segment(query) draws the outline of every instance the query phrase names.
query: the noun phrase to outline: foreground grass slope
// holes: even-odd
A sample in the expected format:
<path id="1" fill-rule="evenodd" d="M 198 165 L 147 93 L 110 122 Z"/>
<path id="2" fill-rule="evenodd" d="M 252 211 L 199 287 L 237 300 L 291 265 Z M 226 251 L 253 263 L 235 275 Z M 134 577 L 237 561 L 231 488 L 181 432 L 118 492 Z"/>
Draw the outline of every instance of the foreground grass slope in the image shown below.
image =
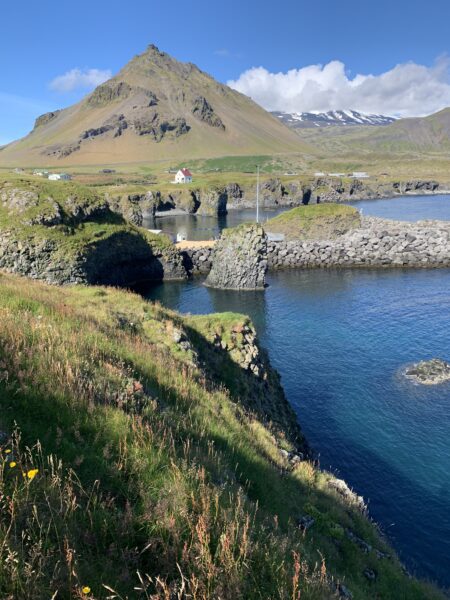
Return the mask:
<path id="1" fill-rule="evenodd" d="M 329 486 L 333 479 L 306 459 L 292 465 L 279 449 L 293 449 L 292 435 L 275 427 L 247 401 L 253 390 L 252 375 L 242 369 L 234 358 L 251 326 L 246 317 L 231 314 L 184 318 L 127 292 L 95 287 L 58 288 L 8 275 L 0 275 L 0 553 L 0 598 L 5 599 L 127 598 L 318 599 L 338 597 L 337 584 L 351 590 L 354 598 L 432 599 L 442 597 L 432 588 L 407 577 L 393 553 L 355 503 Z M 307 513 L 315 518 L 314 526 L 303 533 L 297 526 L 298 517 Z M 371 582 L 362 573 L 369 568 L 377 575 Z"/>

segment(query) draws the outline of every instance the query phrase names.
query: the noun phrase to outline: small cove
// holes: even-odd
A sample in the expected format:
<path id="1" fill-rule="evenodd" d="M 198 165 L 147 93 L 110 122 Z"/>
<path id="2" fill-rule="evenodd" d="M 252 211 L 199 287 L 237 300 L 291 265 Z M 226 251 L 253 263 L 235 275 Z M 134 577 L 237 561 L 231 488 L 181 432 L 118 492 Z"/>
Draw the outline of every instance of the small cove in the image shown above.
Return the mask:
<path id="1" fill-rule="evenodd" d="M 287 396 L 297 413 L 307 438 L 320 457 L 321 465 L 342 477 L 369 500 L 370 513 L 388 535 L 408 567 L 417 574 L 450 587 L 450 385 L 418 386 L 403 377 L 403 368 L 412 362 L 437 356 L 450 360 L 450 270 L 384 270 L 345 269 L 304 271 L 294 270 L 271 273 L 268 279 L 269 286 L 265 292 L 231 292 L 204 288 L 201 279 L 151 286 L 145 295 L 183 313 L 234 311 L 249 314 L 254 322 L 263 345 L 267 348 L 273 365 L 279 370 Z M 403 199 L 366 201 L 354 203 L 364 214 L 409 220 L 436 218 L 450 220 L 450 196 L 408 196 Z M 254 211 L 242 211 L 225 224 L 231 226 L 253 217 Z M 207 220 L 220 230 L 217 219 Z M 193 232 L 198 219 L 194 217 Z"/>

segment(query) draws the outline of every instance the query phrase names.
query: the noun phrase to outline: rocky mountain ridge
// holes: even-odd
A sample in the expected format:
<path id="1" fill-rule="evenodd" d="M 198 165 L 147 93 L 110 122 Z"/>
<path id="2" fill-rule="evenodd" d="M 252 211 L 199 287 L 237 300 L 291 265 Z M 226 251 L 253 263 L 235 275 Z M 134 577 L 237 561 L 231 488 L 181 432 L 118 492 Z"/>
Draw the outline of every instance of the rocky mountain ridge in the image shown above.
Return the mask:
<path id="1" fill-rule="evenodd" d="M 300 129 L 316 127 L 347 126 L 378 126 L 389 125 L 398 119 L 389 116 L 374 114 L 367 114 L 352 110 L 335 110 L 326 112 L 307 112 L 293 113 L 278 111 L 273 111 L 272 114 L 289 127 L 295 130 Z"/>

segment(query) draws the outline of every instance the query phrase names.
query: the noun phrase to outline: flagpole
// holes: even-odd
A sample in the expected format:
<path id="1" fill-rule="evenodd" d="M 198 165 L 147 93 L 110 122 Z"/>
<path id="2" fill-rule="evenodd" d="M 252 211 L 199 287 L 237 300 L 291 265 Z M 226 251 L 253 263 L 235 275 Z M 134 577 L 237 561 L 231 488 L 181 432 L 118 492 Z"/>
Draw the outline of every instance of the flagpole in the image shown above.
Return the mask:
<path id="1" fill-rule="evenodd" d="M 257 167 L 257 186 L 256 205 L 256 223 L 259 223 L 259 164 Z"/>

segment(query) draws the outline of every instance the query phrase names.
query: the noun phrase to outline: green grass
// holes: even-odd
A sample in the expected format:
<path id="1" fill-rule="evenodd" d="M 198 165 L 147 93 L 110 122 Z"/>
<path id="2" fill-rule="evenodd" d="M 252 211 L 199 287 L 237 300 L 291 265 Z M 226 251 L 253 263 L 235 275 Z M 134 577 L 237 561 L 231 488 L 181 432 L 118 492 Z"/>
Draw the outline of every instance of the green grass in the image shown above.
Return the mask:
<path id="1" fill-rule="evenodd" d="M 277 233 L 284 233 L 287 239 L 312 239 L 328 237 L 332 238 L 354 228 L 359 226 L 361 221 L 359 212 L 356 208 L 342 204 L 328 203 L 313 205 L 301 206 L 285 212 L 269 220 L 264 226 L 267 231 Z"/>
<path id="2" fill-rule="evenodd" d="M 127 234 L 130 239 L 143 239 L 150 247 L 163 250 L 173 246 L 167 237 L 153 234 L 142 228 L 136 227 L 127 222 L 121 215 L 111 211 L 106 204 L 104 193 L 74 182 L 52 182 L 29 176 L 31 177 L 7 177 L 0 181 L 0 194 L 7 194 L 12 191 L 13 196 L 23 193 L 35 195 L 26 201 L 23 207 L 12 207 L 6 202 L 0 203 L 0 229 L 14 232 L 15 239 L 35 244 L 47 240 L 56 244 L 56 253 L 69 258 L 88 251 L 101 242 L 120 234 Z M 39 219 L 44 216 L 51 217 L 55 212 L 55 202 L 60 216 L 57 224 L 49 226 L 40 223 Z"/>
<path id="3" fill-rule="evenodd" d="M 436 589 L 405 576 L 395 555 L 369 520 L 327 486 L 331 477 L 307 460 L 292 468 L 277 448 L 293 448 L 287 433 L 282 439 L 248 403 L 255 385 L 251 375 L 234 365 L 234 382 L 209 369 L 214 361 L 233 363 L 232 354 L 214 347 L 215 335 L 238 350 L 242 343 L 242 326 L 252 326 L 246 317 L 229 313 L 204 317 L 183 317 L 132 294 L 108 288 L 56 288 L 8 275 L 0 275 L 0 424 L 1 440 L 0 485 L 0 597 L 32 600 L 55 598 L 170 598 L 181 589 L 190 599 L 297 599 L 308 600 L 332 598 L 335 582 L 344 582 L 357 598 L 421 600 L 442 597 Z M 377 559 L 374 552 L 366 554 L 343 533 L 347 527 L 378 549 L 393 554 L 391 559 Z M 316 524 L 305 535 L 295 526 L 297 517 L 306 512 L 315 516 Z M 175 342 L 174 331 L 181 329 L 191 345 L 182 347 Z M 377 582 L 368 582 L 362 573 L 367 566 L 377 571 Z M 39 469 L 33 480 L 26 476 L 31 469 Z"/>

